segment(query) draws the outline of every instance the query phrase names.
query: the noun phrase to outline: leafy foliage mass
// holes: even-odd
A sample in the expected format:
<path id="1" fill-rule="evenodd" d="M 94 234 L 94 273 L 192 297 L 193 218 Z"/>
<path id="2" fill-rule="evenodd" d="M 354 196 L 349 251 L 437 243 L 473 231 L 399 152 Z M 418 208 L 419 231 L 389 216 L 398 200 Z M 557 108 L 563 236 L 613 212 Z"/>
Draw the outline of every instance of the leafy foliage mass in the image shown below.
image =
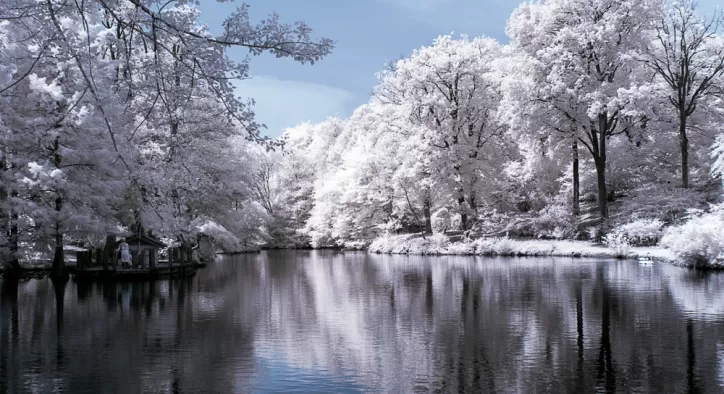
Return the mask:
<path id="1" fill-rule="evenodd" d="M 604 241 L 624 256 L 631 247 L 657 246 L 667 227 L 685 222 L 690 209 L 705 209 L 721 200 L 720 182 L 716 180 L 724 167 L 721 130 L 724 112 L 724 40 L 720 34 L 721 18 L 705 19 L 696 12 L 693 2 L 679 1 L 670 4 L 635 0 L 551 0 L 522 4 L 511 16 L 506 27 L 510 44 L 503 45 L 487 37 L 442 36 L 406 57 L 391 63 L 381 73 L 372 98 L 347 118 L 300 125 L 286 132 L 286 155 L 274 155 L 272 202 L 287 228 L 277 234 L 296 235 L 296 240 L 318 247 L 373 245 L 373 250 L 406 253 L 449 253 L 458 245 L 462 254 L 472 251 L 472 240 L 487 237 L 495 240 L 490 253 L 503 254 L 512 238 L 581 239 Z"/>
<path id="2" fill-rule="evenodd" d="M 286 24 L 275 14 L 257 24 L 251 21 L 248 5 L 242 5 L 224 20 L 222 32 L 215 36 L 199 19 L 199 10 L 189 1 L 129 0 L 88 0 L 80 2 L 52 0 L 3 0 L 0 4 L 0 261 L 15 264 L 29 250 L 55 249 L 55 261 L 63 263 L 63 243 L 74 242 L 88 246 L 101 245 L 107 237 L 142 229 L 184 244 L 195 244 L 200 234 L 215 238 L 219 245 L 232 250 L 263 241 L 269 215 L 254 197 L 254 175 L 247 169 L 257 165 L 255 154 L 259 144 L 274 148 L 276 144 L 260 136 L 261 125 L 255 122 L 252 103 L 238 99 L 231 82 L 249 77 L 249 58 L 234 62 L 224 54 L 229 47 L 247 48 L 252 56 L 267 52 L 303 63 L 314 63 L 329 54 L 334 44 L 328 39 L 313 40 L 310 28 L 302 22 Z"/>

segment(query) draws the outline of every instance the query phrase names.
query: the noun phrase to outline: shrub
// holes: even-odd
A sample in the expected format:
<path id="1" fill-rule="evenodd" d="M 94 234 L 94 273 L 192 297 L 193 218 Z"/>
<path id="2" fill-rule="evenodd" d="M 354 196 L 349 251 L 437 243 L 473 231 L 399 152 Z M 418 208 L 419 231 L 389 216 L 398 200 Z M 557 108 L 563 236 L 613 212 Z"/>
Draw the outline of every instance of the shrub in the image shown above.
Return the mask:
<path id="1" fill-rule="evenodd" d="M 689 220 L 682 225 L 668 228 L 661 240 L 661 244 L 671 250 L 688 264 L 696 266 L 719 266 L 724 258 L 724 207 L 718 206 L 709 213 L 692 215 Z"/>
<path id="2" fill-rule="evenodd" d="M 446 230 L 451 229 L 451 216 L 447 208 L 443 207 L 435 212 L 431 217 L 432 229 L 434 233 L 444 233 Z"/>
<path id="3" fill-rule="evenodd" d="M 449 241 L 448 237 L 443 234 L 439 233 L 435 233 L 427 238 L 430 242 L 432 246 L 439 250 L 443 250 L 444 249 L 448 246 L 449 242 Z"/>
<path id="4" fill-rule="evenodd" d="M 451 227 L 451 229 L 457 230 L 462 229 L 462 217 L 460 213 L 456 213 L 451 215 L 450 223 Z"/>
<path id="5" fill-rule="evenodd" d="M 617 227 L 608 235 L 619 238 L 624 237 L 630 246 L 656 246 L 663 235 L 663 231 L 664 223 L 658 219 L 640 219 Z"/>
<path id="6" fill-rule="evenodd" d="M 533 222 L 533 229 L 537 237 L 560 239 L 572 236 L 575 231 L 575 221 L 570 212 L 570 208 L 564 204 L 560 203 L 555 203 L 546 207 L 538 213 L 538 215 Z"/>
<path id="7" fill-rule="evenodd" d="M 603 239 L 603 243 L 610 248 L 614 249 L 616 257 L 625 257 L 628 253 L 630 249 L 631 244 L 629 239 L 625 234 L 613 232 L 606 235 Z"/>
<path id="8" fill-rule="evenodd" d="M 587 231 L 588 239 L 592 241 L 596 242 L 600 241 L 599 237 L 600 233 L 600 231 L 599 227 L 591 227 L 587 228 Z"/>
<path id="9" fill-rule="evenodd" d="M 475 241 L 474 244 L 476 254 L 481 255 L 511 256 L 516 254 L 516 248 L 515 241 L 506 236 L 507 237 L 489 238 L 482 238 Z"/>

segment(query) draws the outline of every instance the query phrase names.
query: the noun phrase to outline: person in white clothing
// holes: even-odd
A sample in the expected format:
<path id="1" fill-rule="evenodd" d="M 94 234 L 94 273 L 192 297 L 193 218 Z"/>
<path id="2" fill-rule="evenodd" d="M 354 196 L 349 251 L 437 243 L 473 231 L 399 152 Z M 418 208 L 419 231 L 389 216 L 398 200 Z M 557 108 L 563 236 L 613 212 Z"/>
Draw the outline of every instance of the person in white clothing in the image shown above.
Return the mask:
<path id="1" fill-rule="evenodd" d="M 132 259 L 130 253 L 129 246 L 124 240 L 119 244 L 117 252 L 121 256 L 119 256 L 122 267 L 126 268 L 130 268 Z"/>

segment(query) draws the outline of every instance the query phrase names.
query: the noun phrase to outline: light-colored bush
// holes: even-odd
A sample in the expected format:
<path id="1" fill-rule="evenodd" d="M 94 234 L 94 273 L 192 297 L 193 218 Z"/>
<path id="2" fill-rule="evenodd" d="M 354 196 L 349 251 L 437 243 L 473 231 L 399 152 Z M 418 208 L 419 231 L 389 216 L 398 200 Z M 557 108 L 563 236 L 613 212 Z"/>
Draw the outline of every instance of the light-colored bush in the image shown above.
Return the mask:
<path id="1" fill-rule="evenodd" d="M 617 233 L 613 232 L 606 235 L 603 239 L 603 243 L 610 248 L 614 250 L 616 257 L 625 257 L 629 253 L 631 244 L 630 245 L 630 241 L 626 235 L 622 233 Z"/>
<path id="2" fill-rule="evenodd" d="M 535 218 L 533 222 L 534 224 L 533 229 L 537 237 L 561 239 L 572 236 L 575 232 L 575 221 L 571 213 L 570 207 L 562 203 L 558 202 L 548 206 L 541 210 Z"/>
<path id="3" fill-rule="evenodd" d="M 474 242 L 476 254 L 483 255 L 511 256 L 516 254 L 516 242 L 513 240 L 506 236 L 507 237 L 485 238 L 479 239 Z"/>
<path id="4" fill-rule="evenodd" d="M 451 215 L 450 224 L 451 229 L 453 229 L 457 230 L 462 228 L 462 216 L 458 213 Z"/>
<path id="5" fill-rule="evenodd" d="M 444 249 L 448 246 L 449 242 L 449 238 L 443 234 L 439 233 L 435 233 L 427 238 L 434 247 L 440 250 Z"/>
<path id="6" fill-rule="evenodd" d="M 661 245 L 671 250 L 686 263 L 695 266 L 721 266 L 724 262 L 724 206 L 718 206 L 709 213 L 692 215 L 689 220 L 682 225 L 668 228 L 661 240 Z"/>
<path id="7" fill-rule="evenodd" d="M 599 227 L 589 227 L 587 230 L 588 239 L 592 241 L 599 241 L 598 236 L 599 238 L 600 231 Z"/>
<path id="8" fill-rule="evenodd" d="M 432 229 L 434 233 L 443 233 L 447 230 L 451 229 L 451 216 L 447 208 L 443 207 L 435 212 L 431 217 Z"/>
<path id="9" fill-rule="evenodd" d="M 614 238 L 625 238 L 630 246 L 656 246 L 663 235 L 663 231 L 664 223 L 658 219 L 641 219 L 616 227 L 606 238 L 610 236 Z"/>

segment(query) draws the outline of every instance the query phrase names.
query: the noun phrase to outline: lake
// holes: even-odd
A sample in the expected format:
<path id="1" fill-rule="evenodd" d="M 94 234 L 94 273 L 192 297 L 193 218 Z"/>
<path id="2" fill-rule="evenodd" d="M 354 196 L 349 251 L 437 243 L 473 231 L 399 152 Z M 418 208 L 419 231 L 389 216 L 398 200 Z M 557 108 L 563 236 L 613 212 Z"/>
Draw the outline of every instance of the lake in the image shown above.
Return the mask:
<path id="1" fill-rule="evenodd" d="M 13 282 L 0 279 L 0 392 L 194 393 L 199 392 L 565 392 L 721 392 L 724 388 L 724 274 L 694 272 L 664 264 L 641 265 L 637 262 L 550 258 L 502 259 L 475 257 L 384 256 L 326 251 L 278 251 L 220 258 L 192 278 L 133 284 L 55 284 L 48 279 Z"/>

